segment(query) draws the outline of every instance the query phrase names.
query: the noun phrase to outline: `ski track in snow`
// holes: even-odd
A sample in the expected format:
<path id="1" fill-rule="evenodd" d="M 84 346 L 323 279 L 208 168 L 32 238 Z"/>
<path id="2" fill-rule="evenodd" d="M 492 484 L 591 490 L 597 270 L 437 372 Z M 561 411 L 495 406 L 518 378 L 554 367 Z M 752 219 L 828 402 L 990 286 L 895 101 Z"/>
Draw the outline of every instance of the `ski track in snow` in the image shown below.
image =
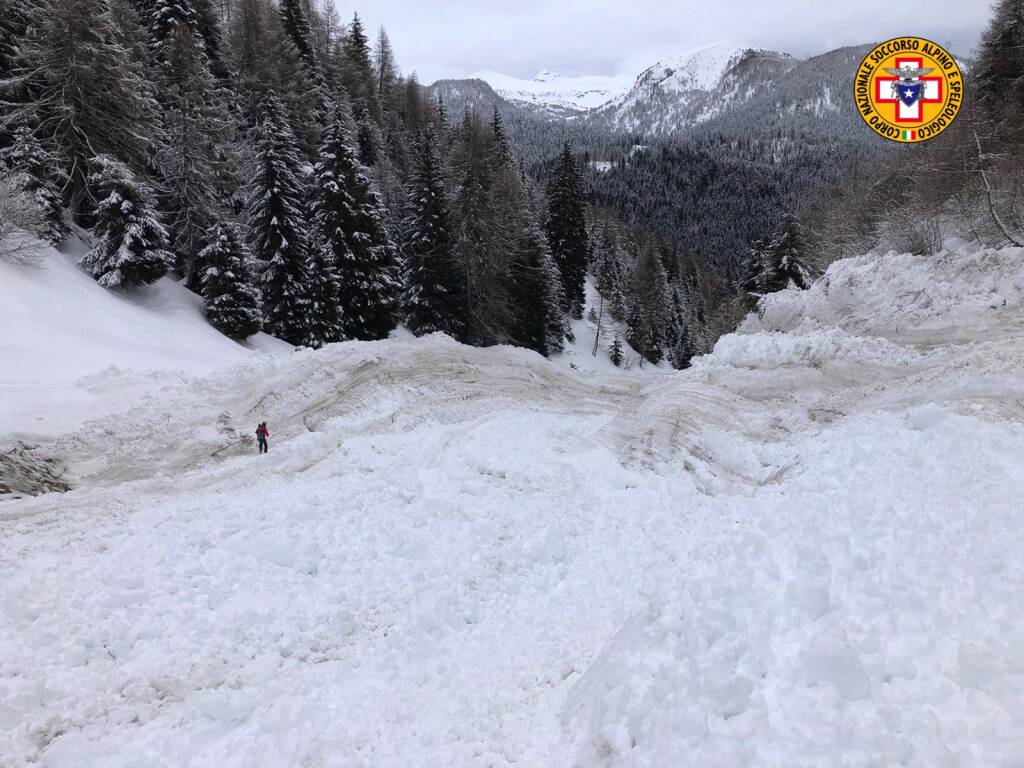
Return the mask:
<path id="1" fill-rule="evenodd" d="M 963 251 L 941 257 L 869 256 L 838 263 L 810 292 L 782 292 L 687 372 L 670 375 L 567 370 L 519 349 L 467 349 L 440 336 L 259 356 L 209 374 L 162 377 L 109 368 L 78 383 L 83 393 L 130 392 L 122 408 L 38 449 L 66 462 L 71 491 L 0 503 L 0 767 L 459 766 L 970 767 L 1019 766 L 1024 753 L 1024 565 L 1020 499 L 1024 496 L 1024 250 Z M 251 432 L 262 417 L 271 425 L 271 454 L 257 457 Z"/>

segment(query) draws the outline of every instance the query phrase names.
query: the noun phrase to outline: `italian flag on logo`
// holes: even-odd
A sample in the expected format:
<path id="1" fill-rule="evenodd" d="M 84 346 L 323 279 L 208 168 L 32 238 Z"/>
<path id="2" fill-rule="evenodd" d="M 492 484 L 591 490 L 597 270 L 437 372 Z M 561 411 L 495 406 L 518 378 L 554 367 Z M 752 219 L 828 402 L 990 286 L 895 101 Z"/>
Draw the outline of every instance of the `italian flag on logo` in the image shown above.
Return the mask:
<path id="1" fill-rule="evenodd" d="M 902 139 L 906 141 L 913 141 L 917 139 L 917 132 L 914 130 L 902 130 Z"/>

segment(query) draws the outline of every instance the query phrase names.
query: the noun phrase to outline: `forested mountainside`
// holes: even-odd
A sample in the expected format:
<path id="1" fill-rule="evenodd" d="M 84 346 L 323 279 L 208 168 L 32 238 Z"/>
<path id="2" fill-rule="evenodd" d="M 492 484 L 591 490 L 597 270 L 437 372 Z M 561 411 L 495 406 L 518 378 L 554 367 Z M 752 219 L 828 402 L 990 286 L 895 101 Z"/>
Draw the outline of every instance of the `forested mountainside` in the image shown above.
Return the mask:
<path id="1" fill-rule="evenodd" d="M 718 45 L 646 69 L 627 92 L 598 108 L 555 117 L 543 105 L 505 98 L 483 80 L 439 81 L 429 91 L 454 109 L 497 110 L 507 126 L 511 145 L 531 173 L 543 177 L 552 154 L 567 141 L 587 160 L 587 193 L 592 203 L 614 211 L 626 224 L 659 233 L 674 242 L 701 275 L 707 301 L 714 306 L 728 297 L 744 269 L 751 242 L 777 229 L 787 213 L 799 213 L 826 188 L 834 187 L 851 168 L 874 167 L 897 156 L 901 148 L 865 132 L 852 102 L 851 76 L 869 47 L 846 47 L 801 61 L 777 52 Z"/>
<path id="2" fill-rule="evenodd" d="M 574 158 L 568 150 L 559 171 L 535 183 L 520 175 L 500 121 L 490 113 L 451 113 L 428 97 L 413 75 L 401 75 L 384 29 L 372 43 L 358 16 L 342 25 L 333 4 L 263 0 L 14 0 L 6 3 L 0 28 L 3 184 L 14 194 L 5 202 L 4 223 L 58 242 L 71 234 L 89 241 L 80 265 L 107 288 L 149 285 L 170 270 L 205 297 L 209 321 L 229 335 L 244 338 L 260 328 L 291 343 L 315 347 L 345 339 L 380 339 L 402 323 L 418 334 L 440 331 L 472 344 L 516 343 L 546 354 L 559 350 L 581 305 L 587 254 L 584 199 Z"/>

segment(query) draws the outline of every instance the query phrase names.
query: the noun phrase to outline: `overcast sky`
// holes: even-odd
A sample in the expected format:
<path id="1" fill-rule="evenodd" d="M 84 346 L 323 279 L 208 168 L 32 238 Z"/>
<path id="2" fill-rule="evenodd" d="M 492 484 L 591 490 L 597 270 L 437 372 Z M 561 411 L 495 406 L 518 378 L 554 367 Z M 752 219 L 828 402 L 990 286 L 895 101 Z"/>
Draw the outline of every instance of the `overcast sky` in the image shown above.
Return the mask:
<path id="1" fill-rule="evenodd" d="M 443 0 L 367 0 L 354 6 L 350 0 L 336 0 L 343 18 L 357 10 L 370 30 L 385 25 L 403 72 L 417 71 L 424 84 L 442 77 L 461 77 L 486 68 L 528 79 L 544 68 L 567 75 L 637 73 L 663 56 L 680 53 L 719 40 L 784 51 L 800 56 L 819 53 L 845 45 L 879 41 L 909 33 L 949 45 L 960 55 L 969 55 L 976 45 L 990 12 L 990 0 L 819 0 L 679 0 Z"/>

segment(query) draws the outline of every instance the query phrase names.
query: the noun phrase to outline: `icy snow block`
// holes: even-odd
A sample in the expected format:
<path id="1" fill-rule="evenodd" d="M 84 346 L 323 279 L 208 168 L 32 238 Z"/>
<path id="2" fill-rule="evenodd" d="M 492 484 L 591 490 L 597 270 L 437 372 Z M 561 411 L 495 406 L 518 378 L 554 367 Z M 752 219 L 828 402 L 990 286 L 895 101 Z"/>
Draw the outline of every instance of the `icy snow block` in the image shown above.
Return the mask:
<path id="1" fill-rule="evenodd" d="M 785 593 L 785 599 L 793 608 L 813 621 L 828 613 L 831 609 L 830 591 L 828 585 L 798 578 L 788 582 Z"/>
<path id="2" fill-rule="evenodd" d="M 808 679 L 816 683 L 833 685 L 842 697 L 848 700 L 863 700 L 869 698 L 871 694 L 870 679 L 858 655 L 849 649 L 842 648 L 817 647 L 804 650 L 801 655 L 804 672 Z"/>

